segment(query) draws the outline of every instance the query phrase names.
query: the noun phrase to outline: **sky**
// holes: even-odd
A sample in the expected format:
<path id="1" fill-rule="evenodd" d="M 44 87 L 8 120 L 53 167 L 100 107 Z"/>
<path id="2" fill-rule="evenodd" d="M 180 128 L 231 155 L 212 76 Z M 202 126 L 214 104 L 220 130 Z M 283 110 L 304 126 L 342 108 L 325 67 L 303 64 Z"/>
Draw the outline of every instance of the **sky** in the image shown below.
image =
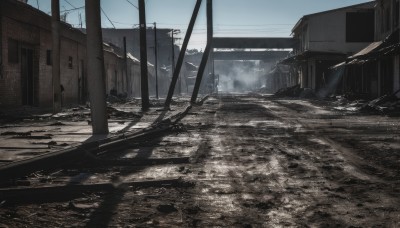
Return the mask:
<path id="1" fill-rule="evenodd" d="M 366 0 L 213 0 L 214 14 L 214 36 L 222 37 L 290 37 L 291 30 L 298 20 L 304 15 L 367 2 Z M 155 21 L 158 28 L 167 28 L 180 29 L 181 33 L 177 36 L 183 39 L 177 41 L 178 45 L 183 40 L 196 0 L 146 0 L 146 21 L 150 27 Z M 134 28 L 139 22 L 139 16 L 137 8 L 137 0 L 101 0 L 102 14 L 102 26 L 106 28 Z M 67 14 L 67 22 L 71 24 L 75 27 L 80 27 L 80 16 L 82 19 L 82 26 L 85 27 L 85 19 L 84 0 L 60 0 L 60 5 L 62 14 Z M 206 8 L 205 10 L 206 0 L 204 0 L 199 15 L 192 38 L 189 44 L 189 48 L 203 49 L 205 45 L 206 29 Z M 51 8 L 51 0 L 28 0 L 28 3 L 34 7 L 50 14 Z"/>

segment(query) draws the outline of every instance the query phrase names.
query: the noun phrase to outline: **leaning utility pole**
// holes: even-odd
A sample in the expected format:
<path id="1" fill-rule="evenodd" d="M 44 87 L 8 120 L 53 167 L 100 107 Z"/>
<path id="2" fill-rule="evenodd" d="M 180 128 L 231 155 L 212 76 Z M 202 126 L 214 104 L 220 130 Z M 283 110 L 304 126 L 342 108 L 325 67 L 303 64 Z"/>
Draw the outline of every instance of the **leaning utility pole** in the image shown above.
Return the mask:
<path id="1" fill-rule="evenodd" d="M 53 96 L 53 113 L 57 113 L 61 111 L 62 107 L 61 100 L 62 96 L 61 92 L 60 71 L 60 4 L 59 0 L 52 0 L 51 4 L 52 12 L 52 74 Z"/>
<path id="2" fill-rule="evenodd" d="M 155 71 L 156 87 L 156 99 L 159 99 L 158 86 L 158 52 L 157 35 L 157 31 L 156 22 L 154 22 L 154 42 L 155 58 Z"/>
<path id="3" fill-rule="evenodd" d="M 142 105 L 142 109 L 143 111 L 147 111 L 150 107 L 149 95 L 148 84 L 148 76 L 147 55 L 147 32 L 146 19 L 145 4 L 145 0 L 138 0 L 139 2 L 139 13 L 140 35 L 140 49 L 141 71 L 141 91 Z"/>
<path id="4" fill-rule="evenodd" d="M 86 0 L 86 7 L 85 5 L 86 13 L 87 47 L 88 80 L 90 82 L 89 89 L 89 94 L 91 109 L 92 129 L 94 134 L 107 134 L 108 132 L 107 108 L 106 103 L 106 97 L 105 74 L 104 61 L 103 46 L 100 11 L 100 1 L 96 0 Z"/>
<path id="5" fill-rule="evenodd" d="M 187 31 L 184 40 L 178 59 L 176 65 L 174 72 L 169 89 L 165 104 L 165 108 L 169 108 L 170 106 L 175 89 L 176 84 L 180 73 L 183 62 L 187 48 L 197 17 L 202 1 L 203 0 L 197 0 Z"/>
<path id="6" fill-rule="evenodd" d="M 213 9 L 212 4 L 213 4 L 212 0 L 207 0 L 207 43 L 199 68 L 193 92 L 191 99 L 191 103 L 195 105 L 199 91 L 202 79 L 208 60 L 210 53 L 211 48 L 212 50 L 213 29 Z"/>

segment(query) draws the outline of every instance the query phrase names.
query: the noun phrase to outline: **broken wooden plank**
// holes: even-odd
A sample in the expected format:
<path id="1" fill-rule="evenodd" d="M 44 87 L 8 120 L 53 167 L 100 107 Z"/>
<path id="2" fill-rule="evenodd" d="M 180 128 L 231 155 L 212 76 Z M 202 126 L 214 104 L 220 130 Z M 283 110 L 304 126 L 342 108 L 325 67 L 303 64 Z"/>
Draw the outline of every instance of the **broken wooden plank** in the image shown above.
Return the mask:
<path id="1" fill-rule="evenodd" d="M 24 187 L 0 189 L 0 201 L 4 201 L 8 204 L 15 204 L 39 202 L 41 203 L 48 202 L 60 202 L 70 200 L 81 196 L 85 193 L 94 192 L 110 192 L 116 190 L 126 190 L 132 188 L 147 188 L 152 187 L 156 188 L 161 187 L 179 187 L 183 188 L 188 187 L 193 187 L 195 183 L 182 180 L 181 178 L 176 178 L 174 179 L 154 180 L 120 183 L 121 184 L 108 182 L 108 183 L 89 184 L 69 185 L 56 186 L 34 187 Z"/>

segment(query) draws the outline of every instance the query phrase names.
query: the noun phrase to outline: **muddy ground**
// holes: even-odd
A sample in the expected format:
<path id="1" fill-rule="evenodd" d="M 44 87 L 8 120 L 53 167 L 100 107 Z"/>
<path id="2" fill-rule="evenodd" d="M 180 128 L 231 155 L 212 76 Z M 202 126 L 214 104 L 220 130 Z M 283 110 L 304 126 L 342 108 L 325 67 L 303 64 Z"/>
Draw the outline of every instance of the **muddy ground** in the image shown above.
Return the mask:
<path id="1" fill-rule="evenodd" d="M 307 100 L 275 98 L 268 96 L 222 95 L 207 100 L 202 106 L 193 108 L 177 128 L 162 137 L 135 144 L 130 148 L 114 155 L 104 155 L 105 160 L 111 156 L 139 159 L 191 157 L 190 163 L 143 166 L 73 168 L 47 173 L 36 173 L 28 178 L 31 186 L 41 186 L 102 183 L 111 182 L 117 185 L 134 181 L 161 180 L 179 178 L 190 185 L 134 187 L 125 186 L 112 191 L 83 192 L 77 196 L 66 199 L 34 199 L 17 203 L 0 202 L 0 227 L 400 227 L 400 118 L 339 111 L 327 103 Z"/>

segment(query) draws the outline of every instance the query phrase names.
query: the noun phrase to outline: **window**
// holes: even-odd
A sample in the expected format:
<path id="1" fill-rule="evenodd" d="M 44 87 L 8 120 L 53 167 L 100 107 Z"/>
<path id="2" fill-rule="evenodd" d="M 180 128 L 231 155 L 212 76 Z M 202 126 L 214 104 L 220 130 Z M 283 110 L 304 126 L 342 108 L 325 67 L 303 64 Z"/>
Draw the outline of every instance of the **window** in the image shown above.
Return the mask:
<path id="1" fill-rule="evenodd" d="M 69 55 L 68 62 L 68 67 L 71 69 L 73 69 L 73 58 L 70 56 Z"/>
<path id="2" fill-rule="evenodd" d="M 374 27 L 375 21 L 374 16 L 374 12 L 375 11 L 371 10 L 370 11 L 358 12 L 348 12 L 346 15 L 346 42 L 373 42 L 374 40 L 374 34 L 375 30 Z"/>
<path id="3" fill-rule="evenodd" d="M 52 50 L 47 50 L 46 53 L 46 64 L 48 65 L 52 65 Z"/>
<path id="4" fill-rule="evenodd" d="M 17 40 L 9 39 L 8 42 L 8 62 L 11 63 L 19 63 L 19 45 Z"/>

